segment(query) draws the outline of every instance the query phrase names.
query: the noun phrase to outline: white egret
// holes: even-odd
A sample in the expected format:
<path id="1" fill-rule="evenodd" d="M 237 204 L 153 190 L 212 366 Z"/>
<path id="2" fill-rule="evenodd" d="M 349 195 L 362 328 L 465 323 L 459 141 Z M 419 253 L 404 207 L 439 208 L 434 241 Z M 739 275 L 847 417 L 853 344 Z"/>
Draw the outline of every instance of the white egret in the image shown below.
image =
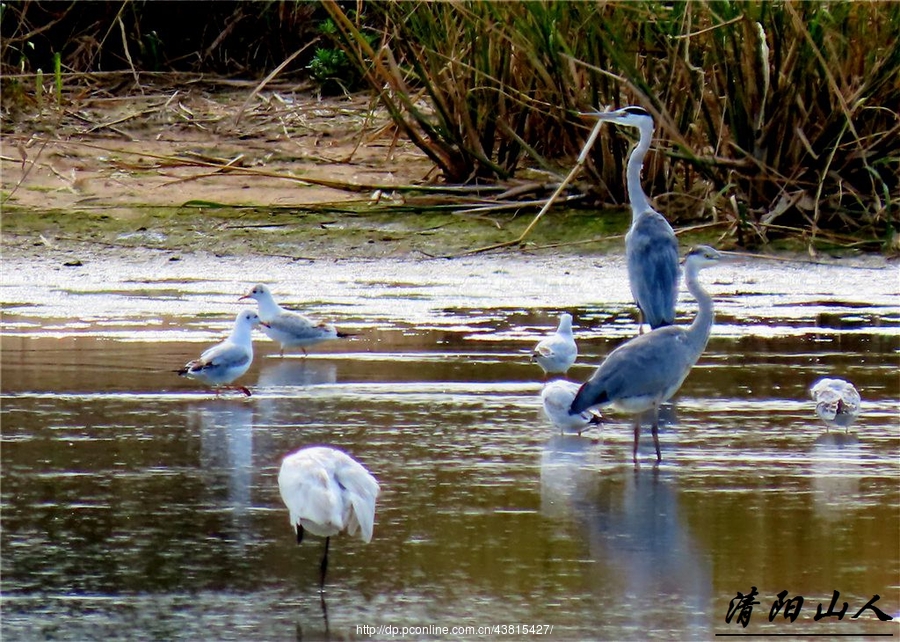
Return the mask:
<path id="1" fill-rule="evenodd" d="M 324 590 L 330 537 L 342 531 L 352 536 L 357 534 L 366 543 L 370 542 L 373 534 L 376 500 L 380 490 L 378 482 L 362 465 L 345 453 L 332 447 L 314 446 L 301 449 L 283 458 L 278 478 L 280 495 L 289 512 L 291 526 L 296 531 L 297 544 L 301 544 L 305 531 L 325 538 L 325 547 L 320 567 L 321 575 L 320 587 Z"/>

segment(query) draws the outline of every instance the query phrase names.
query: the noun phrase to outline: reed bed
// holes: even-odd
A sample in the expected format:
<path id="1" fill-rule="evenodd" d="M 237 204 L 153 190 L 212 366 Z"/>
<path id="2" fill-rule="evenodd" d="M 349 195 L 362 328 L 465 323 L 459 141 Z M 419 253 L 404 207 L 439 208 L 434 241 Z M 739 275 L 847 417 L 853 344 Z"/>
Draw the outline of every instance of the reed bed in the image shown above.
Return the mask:
<path id="1" fill-rule="evenodd" d="M 673 220 L 727 219 L 739 243 L 751 244 L 798 229 L 813 238 L 823 230 L 892 238 L 900 214 L 900 4 L 885 2 L 736 2 L 724 0 L 689 2 L 557 2 L 373 3 L 366 6 L 375 17 L 347 16 L 335 1 L 323 3 L 337 26 L 341 43 L 399 127 L 434 161 L 448 183 L 505 180 L 534 167 L 562 176 L 584 144 L 590 125 L 577 116 L 581 111 L 641 104 L 656 116 L 659 137 L 644 169 L 645 188 Z M 631 132 L 608 129 L 591 152 L 578 188 L 602 203 L 622 203 L 626 198 L 622 176 Z M 379 24 L 375 46 L 371 30 Z"/>
<path id="2" fill-rule="evenodd" d="M 354 4 L 325 0 L 321 3 L 245 2 L 204 4 L 206 20 L 198 31 L 189 18 L 197 4 L 109 3 L 9 3 L 2 5 L 3 130 L 8 134 L 19 103 L 37 100 L 41 109 L 55 103 L 57 123 L 80 119 L 82 128 L 127 136 L 123 123 L 87 118 L 77 103 L 102 95 L 141 95 L 128 119 L 182 118 L 192 126 L 270 136 L 274 128 L 288 136 L 300 114 L 274 87 L 311 92 L 325 81 L 343 91 L 359 78 L 374 93 L 380 133 L 410 139 L 435 166 L 430 185 L 391 186 L 407 194 L 406 203 L 431 202 L 440 192 L 442 207 L 455 200 L 462 212 L 544 212 L 551 193 L 568 206 L 596 206 L 625 203 L 624 165 L 634 132 L 605 125 L 593 146 L 586 144 L 594 124 L 578 113 L 639 103 L 655 115 L 658 135 L 644 168 L 644 188 L 676 226 L 715 225 L 745 247 L 783 237 L 802 238 L 812 249 L 816 241 L 900 248 L 900 2 L 698 0 L 694 1 L 375 2 Z M 177 87 L 183 72 L 205 87 L 245 88 L 248 97 L 234 115 L 212 114 L 208 124 L 161 87 Z M 354 68 L 344 77 L 317 78 L 315 61 L 344 60 Z M 210 164 L 210 172 L 243 172 L 234 159 Z M 374 135 L 367 119 L 359 128 L 360 144 Z M 346 184 L 345 189 L 358 192 L 382 186 Z"/>

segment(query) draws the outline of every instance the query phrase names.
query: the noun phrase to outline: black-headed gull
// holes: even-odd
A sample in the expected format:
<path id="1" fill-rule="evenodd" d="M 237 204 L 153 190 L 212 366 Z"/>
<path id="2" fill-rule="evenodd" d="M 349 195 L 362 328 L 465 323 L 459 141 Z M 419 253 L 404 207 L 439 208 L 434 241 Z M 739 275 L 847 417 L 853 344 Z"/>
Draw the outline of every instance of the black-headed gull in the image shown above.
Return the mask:
<path id="1" fill-rule="evenodd" d="M 576 433 L 580 436 L 582 432 L 592 424 L 598 424 L 602 422 L 600 413 L 592 408 L 574 415 L 569 415 L 569 409 L 580 388 L 580 384 L 562 379 L 558 379 L 544 385 L 541 391 L 541 398 L 544 413 L 554 426 L 558 428 L 561 434 L 566 433 Z"/>
<path id="2" fill-rule="evenodd" d="M 564 312 L 560 317 L 558 329 L 552 334 L 540 341 L 533 350 L 532 361 L 536 361 L 546 374 L 565 374 L 574 363 L 577 357 L 577 348 L 572 331 L 572 315 Z"/>
<path id="3" fill-rule="evenodd" d="M 280 495 L 289 512 L 291 528 L 295 530 L 298 545 L 302 542 L 305 531 L 326 538 L 324 552 L 321 563 L 321 588 L 324 589 L 330 537 L 344 530 L 351 536 L 357 534 L 366 543 L 370 542 L 373 534 L 376 500 L 380 490 L 378 482 L 361 464 L 342 451 L 326 446 L 314 446 L 301 449 L 283 458 L 278 478 Z"/>
<path id="4" fill-rule="evenodd" d="M 263 324 L 255 311 L 246 309 L 237 314 L 232 331 L 227 339 L 203 352 L 198 359 L 190 361 L 181 369 L 177 371 L 179 375 L 199 380 L 214 387 L 218 396 L 221 388 L 232 387 L 250 397 L 251 391 L 243 386 L 232 386 L 228 385 L 247 371 L 252 363 L 253 354 L 251 333 L 254 327 Z"/>
<path id="5" fill-rule="evenodd" d="M 269 326 L 263 328 L 263 332 L 270 338 L 280 344 L 282 357 L 286 347 L 300 347 L 306 356 L 306 347 L 328 340 L 347 337 L 351 335 L 337 331 L 334 325 L 322 322 L 317 322 L 296 312 L 288 310 L 280 306 L 274 299 L 268 287 L 262 284 L 257 284 L 238 300 L 253 299 L 257 301 L 260 319 Z"/>
<path id="6" fill-rule="evenodd" d="M 860 409 L 861 399 L 860 395 L 853 385 L 845 380 L 834 378 L 824 378 L 817 381 L 810 389 L 810 393 L 816 404 L 815 413 L 825 422 L 827 427 L 844 427 L 846 433 L 850 425 L 857 419 Z"/>

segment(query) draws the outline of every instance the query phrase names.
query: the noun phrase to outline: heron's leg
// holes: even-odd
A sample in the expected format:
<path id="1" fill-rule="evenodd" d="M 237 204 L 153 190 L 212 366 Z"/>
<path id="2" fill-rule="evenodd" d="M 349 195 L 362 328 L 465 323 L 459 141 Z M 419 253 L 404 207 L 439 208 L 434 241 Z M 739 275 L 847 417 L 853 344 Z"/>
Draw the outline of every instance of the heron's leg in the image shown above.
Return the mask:
<path id="1" fill-rule="evenodd" d="M 326 537 L 325 544 L 324 552 L 320 568 L 321 572 L 320 590 L 324 592 L 325 579 L 328 563 L 328 554 L 330 539 L 330 537 Z"/>
<path id="2" fill-rule="evenodd" d="M 636 465 L 638 462 L 637 457 L 639 441 L 640 433 L 640 416 L 639 414 L 634 424 L 634 433 L 633 456 L 633 461 Z"/>
<path id="3" fill-rule="evenodd" d="M 299 523 L 295 525 L 296 533 L 296 540 L 298 545 L 302 543 L 303 538 L 304 534 L 304 529 Z"/>
<path id="4" fill-rule="evenodd" d="M 652 425 L 651 431 L 657 456 L 657 463 L 661 462 L 661 455 L 658 436 L 658 408 L 657 408 Z"/>

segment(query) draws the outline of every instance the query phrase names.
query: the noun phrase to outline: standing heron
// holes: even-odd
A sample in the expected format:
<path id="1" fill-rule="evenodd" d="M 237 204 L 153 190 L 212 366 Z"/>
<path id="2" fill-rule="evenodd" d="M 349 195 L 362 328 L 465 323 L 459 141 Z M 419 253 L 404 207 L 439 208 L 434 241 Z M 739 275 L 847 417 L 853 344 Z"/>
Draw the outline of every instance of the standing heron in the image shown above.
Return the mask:
<path id="1" fill-rule="evenodd" d="M 652 208 L 641 185 L 641 169 L 654 133 L 654 122 L 652 116 L 644 109 L 635 105 L 613 111 L 593 114 L 600 120 L 635 128 L 640 132 L 639 142 L 632 150 L 627 163 L 626 181 L 632 216 L 631 226 L 625 237 L 627 270 L 632 293 L 640 312 L 641 332 L 645 321 L 653 329 L 674 324 L 680 274 L 679 269 L 678 243 L 672 228 L 663 216 Z"/>
<path id="2" fill-rule="evenodd" d="M 558 328 L 554 333 L 541 340 L 534 349 L 532 355 L 532 361 L 536 361 L 546 374 L 565 374 L 574 363 L 577 357 L 577 346 L 574 339 L 572 329 L 572 315 L 564 312 L 560 317 Z"/>
<path id="3" fill-rule="evenodd" d="M 827 427 L 844 427 L 845 433 L 859 415 L 861 400 L 859 393 L 853 385 L 845 380 L 833 378 L 824 378 L 817 381 L 810 389 L 810 393 L 816 404 L 815 413 L 825 422 Z"/>
<path id="4" fill-rule="evenodd" d="M 587 382 L 583 383 L 568 412 L 575 415 L 593 407 L 611 404 L 620 411 L 635 414 L 633 458 L 636 464 L 640 429 L 640 413 L 653 410 L 652 434 L 658 463 L 661 459 L 658 434 L 659 406 L 675 394 L 706 347 L 714 318 L 713 301 L 697 280 L 699 270 L 721 261 L 723 257 L 715 250 L 707 246 L 698 246 L 690 251 L 684 261 L 686 286 L 698 302 L 699 312 L 690 326 L 667 326 L 633 338 L 612 351 Z"/>
<path id="5" fill-rule="evenodd" d="M 324 591 L 330 537 L 344 530 L 351 536 L 357 534 L 366 543 L 370 542 L 373 535 L 376 499 L 380 490 L 377 481 L 362 465 L 345 453 L 334 448 L 321 446 L 303 448 L 285 457 L 282 463 L 278 478 L 280 495 L 289 512 L 291 526 L 295 531 L 298 545 L 302 542 L 305 531 L 326 538 L 323 556 L 320 566 L 321 576 L 320 588 Z"/>
<path id="6" fill-rule="evenodd" d="M 246 309 L 237 314 L 232 331 L 226 340 L 204 351 L 198 359 L 190 361 L 176 373 L 182 376 L 199 380 L 214 387 L 217 397 L 221 388 L 226 387 L 248 370 L 253 358 L 251 330 L 258 325 L 266 326 L 253 310 Z M 232 386 L 247 396 L 251 396 L 250 390 L 243 386 Z"/>
<path id="7" fill-rule="evenodd" d="M 257 284 L 238 300 L 253 299 L 258 303 L 259 317 L 268 325 L 262 329 L 268 337 L 280 344 L 282 358 L 286 347 L 300 347 L 306 356 L 306 347 L 328 340 L 347 337 L 351 335 L 337 331 L 334 325 L 322 322 L 317 322 L 296 312 L 284 308 L 277 303 L 268 287 L 262 284 Z"/>

